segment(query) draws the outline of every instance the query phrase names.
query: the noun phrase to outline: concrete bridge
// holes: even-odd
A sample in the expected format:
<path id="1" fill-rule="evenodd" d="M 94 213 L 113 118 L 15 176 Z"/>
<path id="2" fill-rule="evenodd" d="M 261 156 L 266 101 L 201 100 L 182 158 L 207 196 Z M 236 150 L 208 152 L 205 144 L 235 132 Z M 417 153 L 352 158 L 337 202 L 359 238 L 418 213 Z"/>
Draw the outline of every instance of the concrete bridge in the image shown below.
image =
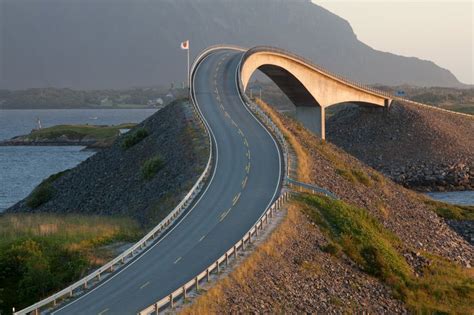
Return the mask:
<path id="1" fill-rule="evenodd" d="M 390 95 L 377 91 L 349 81 L 326 70 L 296 55 L 278 48 L 263 46 L 258 46 L 246 51 L 242 58 L 240 71 L 241 84 L 245 91 L 252 75 L 256 70 L 260 70 L 270 78 L 288 97 L 296 107 L 296 119 L 303 123 L 311 131 L 325 139 L 325 109 L 333 105 L 344 103 L 351 103 L 363 106 L 389 107 L 393 99 Z"/>

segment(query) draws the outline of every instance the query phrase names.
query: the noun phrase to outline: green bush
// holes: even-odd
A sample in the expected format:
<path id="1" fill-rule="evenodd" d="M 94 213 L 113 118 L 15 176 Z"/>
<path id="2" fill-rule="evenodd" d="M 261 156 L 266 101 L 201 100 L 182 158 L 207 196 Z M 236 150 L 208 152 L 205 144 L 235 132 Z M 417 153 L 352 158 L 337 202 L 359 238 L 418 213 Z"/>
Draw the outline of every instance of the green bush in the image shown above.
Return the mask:
<path id="1" fill-rule="evenodd" d="M 65 174 L 70 170 L 65 170 L 52 175 L 51 175 L 37 186 L 32 192 L 26 201 L 27 206 L 34 209 L 49 201 L 54 195 L 55 190 L 52 186 L 52 183 Z"/>
<path id="2" fill-rule="evenodd" d="M 147 160 L 143 165 L 141 169 L 141 172 L 144 179 L 148 180 L 152 179 L 155 175 L 164 165 L 164 163 L 162 157 L 158 155 Z"/>
<path id="3" fill-rule="evenodd" d="M 122 148 L 127 149 L 135 145 L 141 141 L 149 135 L 148 131 L 146 129 L 142 128 L 138 128 L 138 129 L 126 135 L 122 143 Z"/>
<path id="4" fill-rule="evenodd" d="M 28 207 L 35 209 L 36 208 L 47 202 L 53 197 L 54 193 L 54 189 L 51 185 L 50 183 L 43 183 L 33 190 L 33 191 L 27 199 L 26 203 Z"/>

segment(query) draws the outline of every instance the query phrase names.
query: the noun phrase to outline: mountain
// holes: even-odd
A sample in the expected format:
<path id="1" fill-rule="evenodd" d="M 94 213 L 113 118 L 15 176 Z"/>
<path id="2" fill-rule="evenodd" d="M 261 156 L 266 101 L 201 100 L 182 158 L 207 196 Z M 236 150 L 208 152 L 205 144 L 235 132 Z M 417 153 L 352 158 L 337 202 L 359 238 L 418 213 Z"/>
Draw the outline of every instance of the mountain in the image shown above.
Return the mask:
<path id="1" fill-rule="evenodd" d="M 81 88 L 117 88 L 135 86 L 146 86 L 184 81 L 186 69 L 186 53 L 178 48 L 181 41 L 190 39 L 192 57 L 208 46 L 219 43 L 235 44 L 250 47 L 256 45 L 271 45 L 293 51 L 332 71 L 363 82 L 390 85 L 408 84 L 413 85 L 458 87 L 462 85 L 451 72 L 436 65 L 430 61 L 404 57 L 375 50 L 359 41 L 347 21 L 316 5 L 307 0 L 238 0 L 146 0 L 141 1 L 121 0 L 82 1 L 44 0 L 0 0 L 0 88 L 14 89 L 47 86 Z"/>

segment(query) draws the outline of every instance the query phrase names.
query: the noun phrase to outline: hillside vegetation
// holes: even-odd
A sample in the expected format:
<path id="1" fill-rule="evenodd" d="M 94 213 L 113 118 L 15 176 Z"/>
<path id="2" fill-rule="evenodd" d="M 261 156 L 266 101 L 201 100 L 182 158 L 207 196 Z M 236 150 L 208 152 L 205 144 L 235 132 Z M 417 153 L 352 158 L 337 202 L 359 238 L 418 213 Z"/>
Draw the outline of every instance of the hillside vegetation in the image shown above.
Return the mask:
<path id="1" fill-rule="evenodd" d="M 42 298 L 63 288 L 68 284 L 83 276 L 94 268 L 103 264 L 113 257 L 116 253 L 103 246 L 119 242 L 132 242 L 137 240 L 143 233 L 137 222 L 128 218 L 80 215 L 22 214 L 6 214 L 0 216 L 0 312 L 7 315 L 14 307 L 18 310 L 31 304 Z"/>
<path id="2" fill-rule="evenodd" d="M 179 100 L 170 104 L 147 119 L 125 134 L 118 137 L 111 147 L 100 151 L 73 169 L 52 176 L 41 183 L 28 197 L 5 211 L 9 213 L 49 213 L 66 214 L 73 213 L 97 215 L 123 216 L 135 219 L 144 227 L 153 226 L 169 213 L 189 190 L 202 172 L 207 162 L 209 152 L 207 137 L 198 121 L 193 108 L 186 100 Z M 114 132 L 111 128 L 91 130 L 102 135 Z"/>
<path id="3" fill-rule="evenodd" d="M 278 113 L 263 102 L 258 101 L 259 105 L 270 114 L 296 152 L 298 169 L 296 174 L 304 174 L 307 181 L 331 191 L 339 197 L 338 201 L 308 194 L 296 195 L 288 206 L 287 217 L 266 241 L 227 277 L 220 281 L 184 310 L 184 314 L 218 314 L 223 312 L 298 313 L 353 313 L 357 312 L 382 313 L 452 313 L 469 314 L 474 306 L 474 280 L 471 267 L 474 261 L 474 250 L 464 239 L 449 228 L 442 217 L 438 216 L 431 205 L 426 203 L 426 198 L 400 186 L 331 144 L 319 140 L 298 123 Z"/>

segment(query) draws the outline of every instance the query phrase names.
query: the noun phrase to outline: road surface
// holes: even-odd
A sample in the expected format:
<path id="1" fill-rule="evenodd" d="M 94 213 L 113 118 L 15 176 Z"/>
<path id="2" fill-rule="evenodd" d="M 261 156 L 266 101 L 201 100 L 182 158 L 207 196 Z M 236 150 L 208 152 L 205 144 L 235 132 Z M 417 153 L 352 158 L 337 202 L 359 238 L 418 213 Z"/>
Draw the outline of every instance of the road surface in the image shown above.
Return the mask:
<path id="1" fill-rule="evenodd" d="M 196 203 L 170 231 L 142 255 L 93 289 L 57 310 L 52 314 L 135 314 L 145 307 L 164 297 L 194 277 L 212 263 L 241 238 L 258 219 L 279 193 L 281 172 L 281 159 L 280 152 L 275 141 L 259 122 L 251 115 L 242 102 L 236 84 L 236 72 L 242 52 L 227 50 L 218 50 L 205 58 L 198 66 L 192 83 L 198 105 L 212 131 L 216 155 L 215 166 L 208 185 Z"/>

